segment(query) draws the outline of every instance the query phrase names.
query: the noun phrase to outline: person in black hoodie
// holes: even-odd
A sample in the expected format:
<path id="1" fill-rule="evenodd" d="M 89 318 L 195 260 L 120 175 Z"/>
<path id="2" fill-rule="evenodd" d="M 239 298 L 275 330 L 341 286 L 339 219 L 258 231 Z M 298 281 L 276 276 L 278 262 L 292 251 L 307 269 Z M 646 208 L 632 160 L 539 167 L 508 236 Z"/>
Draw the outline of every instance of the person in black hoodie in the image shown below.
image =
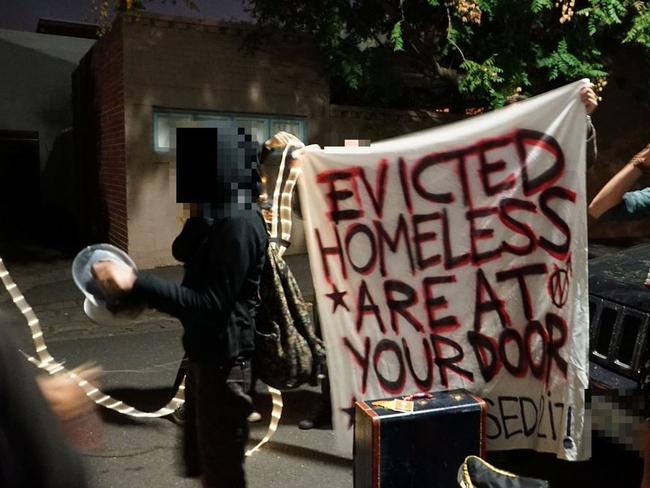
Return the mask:
<path id="1" fill-rule="evenodd" d="M 171 283 L 145 273 L 136 274 L 132 269 L 113 262 L 99 262 L 92 268 L 95 279 L 104 293 L 117 299 L 128 294 L 154 308 L 179 318 L 184 328 L 183 343 L 188 360 L 186 387 L 184 450 L 186 471 L 189 476 L 200 476 L 205 488 L 242 488 L 246 486 L 244 467 L 245 448 L 249 431 L 247 420 L 252 408 L 249 392 L 251 377 L 250 361 L 254 350 L 254 322 L 259 303 L 259 286 L 268 240 L 265 224 L 255 202 L 257 193 L 255 169 L 256 150 L 245 150 L 246 160 L 231 164 L 235 158 L 219 155 L 219 170 L 210 204 L 213 220 L 195 216 L 189 219 L 174 245 L 174 255 L 185 263 L 185 275 L 181 284 Z"/>

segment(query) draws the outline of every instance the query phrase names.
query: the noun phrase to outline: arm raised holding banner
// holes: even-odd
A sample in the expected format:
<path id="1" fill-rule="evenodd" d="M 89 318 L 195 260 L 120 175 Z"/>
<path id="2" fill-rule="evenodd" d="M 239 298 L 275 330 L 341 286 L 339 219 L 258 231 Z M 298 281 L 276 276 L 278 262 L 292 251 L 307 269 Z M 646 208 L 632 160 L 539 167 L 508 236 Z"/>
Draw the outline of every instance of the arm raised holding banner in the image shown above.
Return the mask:
<path id="1" fill-rule="evenodd" d="M 650 144 L 632 158 L 616 175 L 609 180 L 592 201 L 589 205 L 589 214 L 596 219 L 607 213 L 607 217 L 616 220 L 622 220 L 639 219 L 650 215 L 650 188 L 634 191 L 630 191 L 639 178 L 644 174 L 650 174 Z"/>

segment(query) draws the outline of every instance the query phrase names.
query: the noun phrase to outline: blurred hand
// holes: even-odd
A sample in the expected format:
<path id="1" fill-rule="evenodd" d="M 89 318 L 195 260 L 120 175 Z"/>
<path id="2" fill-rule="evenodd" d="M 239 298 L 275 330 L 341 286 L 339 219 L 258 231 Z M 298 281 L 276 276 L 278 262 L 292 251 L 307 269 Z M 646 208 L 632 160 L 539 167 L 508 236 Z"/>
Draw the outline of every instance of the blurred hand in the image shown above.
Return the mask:
<path id="1" fill-rule="evenodd" d="M 642 166 L 646 169 L 650 170 L 650 143 L 632 158 L 632 162 L 637 164 L 634 166 L 638 165 Z"/>
<path id="2" fill-rule="evenodd" d="M 592 85 L 586 85 L 581 88 L 580 92 L 581 100 L 585 107 L 586 111 L 588 115 L 592 114 L 598 106 L 598 98 L 593 90 Z"/>
<path id="3" fill-rule="evenodd" d="M 112 261 L 101 261 L 94 264 L 92 268 L 92 274 L 103 293 L 108 297 L 113 298 L 132 290 L 134 284 L 136 279 L 136 275 L 134 271 L 131 267 Z"/>
<path id="4" fill-rule="evenodd" d="M 294 135 L 284 131 L 280 131 L 266 141 L 264 144 L 267 148 L 271 149 L 283 147 L 290 145 L 301 147 L 305 145 Z"/>
<path id="5" fill-rule="evenodd" d="M 88 413 L 94 409 L 94 403 L 87 397 L 85 393 L 78 385 L 75 380 L 65 373 L 41 377 L 37 377 L 37 383 L 43 395 L 54 412 L 61 420 L 67 420 Z M 101 372 L 100 368 L 94 367 L 83 367 L 73 371 L 76 375 L 85 380 L 91 382 L 95 381 L 99 376 Z"/>

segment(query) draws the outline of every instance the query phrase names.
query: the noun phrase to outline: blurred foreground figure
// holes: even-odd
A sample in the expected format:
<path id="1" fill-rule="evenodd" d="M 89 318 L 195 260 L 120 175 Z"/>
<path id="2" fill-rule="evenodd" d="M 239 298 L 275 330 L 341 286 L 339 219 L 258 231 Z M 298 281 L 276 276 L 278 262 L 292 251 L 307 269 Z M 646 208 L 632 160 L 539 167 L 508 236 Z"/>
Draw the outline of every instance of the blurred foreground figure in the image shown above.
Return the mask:
<path id="1" fill-rule="evenodd" d="M 180 285 L 143 273 L 136 274 L 131 267 L 108 261 L 95 264 L 92 269 L 98 285 L 106 295 L 118 300 L 129 297 L 178 318 L 184 327 L 183 343 L 188 365 L 185 394 L 184 455 L 186 475 L 200 478 L 205 488 L 245 488 L 244 455 L 249 432 L 247 417 L 253 411 L 249 392 L 251 380 L 251 360 L 254 349 L 255 318 L 259 307 L 259 286 L 268 240 L 264 222 L 256 204 L 259 195 L 256 145 L 244 130 L 194 128 L 177 130 L 177 201 L 191 204 L 191 215 L 173 246 L 174 256 L 184 263 L 185 275 Z"/>
<path id="2" fill-rule="evenodd" d="M 79 488 L 88 486 L 80 455 L 73 450 L 62 428 L 68 421 L 86 415 L 94 409 L 94 405 L 87 398 L 82 390 L 70 379 L 62 376 L 41 378 L 37 383 L 24 358 L 18 351 L 3 323 L 0 327 L 0 487 L 7 488 Z"/>

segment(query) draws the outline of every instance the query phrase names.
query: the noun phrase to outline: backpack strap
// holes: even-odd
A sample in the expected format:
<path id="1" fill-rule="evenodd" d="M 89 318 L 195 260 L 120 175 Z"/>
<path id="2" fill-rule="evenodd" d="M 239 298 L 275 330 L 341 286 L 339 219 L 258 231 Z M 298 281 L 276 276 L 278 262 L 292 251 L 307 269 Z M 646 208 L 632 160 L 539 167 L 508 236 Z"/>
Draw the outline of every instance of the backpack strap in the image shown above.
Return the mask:
<path id="1" fill-rule="evenodd" d="M 270 231 L 269 244 L 277 249 L 279 255 L 282 256 L 290 244 L 292 223 L 292 201 L 294 188 L 300 171 L 291 161 L 287 164 L 287 157 L 290 149 L 304 147 L 303 142 L 296 138 L 296 141 L 289 144 L 284 148 L 277 178 L 276 179 L 273 197 L 271 230 Z"/>
<path id="2" fill-rule="evenodd" d="M 290 244 L 292 221 L 292 204 L 293 192 L 299 172 L 291 163 L 287 164 L 286 159 L 291 147 L 304 147 L 303 142 L 296 138 L 296 142 L 288 145 L 284 148 L 278 174 L 275 185 L 273 197 L 271 226 L 269 234 L 269 246 L 273 246 L 281 257 Z M 270 440 L 273 435 L 277 430 L 283 409 L 283 401 L 281 392 L 276 388 L 266 385 L 271 396 L 273 405 L 270 423 L 265 436 L 257 445 L 246 451 L 246 456 L 251 456 Z"/>

